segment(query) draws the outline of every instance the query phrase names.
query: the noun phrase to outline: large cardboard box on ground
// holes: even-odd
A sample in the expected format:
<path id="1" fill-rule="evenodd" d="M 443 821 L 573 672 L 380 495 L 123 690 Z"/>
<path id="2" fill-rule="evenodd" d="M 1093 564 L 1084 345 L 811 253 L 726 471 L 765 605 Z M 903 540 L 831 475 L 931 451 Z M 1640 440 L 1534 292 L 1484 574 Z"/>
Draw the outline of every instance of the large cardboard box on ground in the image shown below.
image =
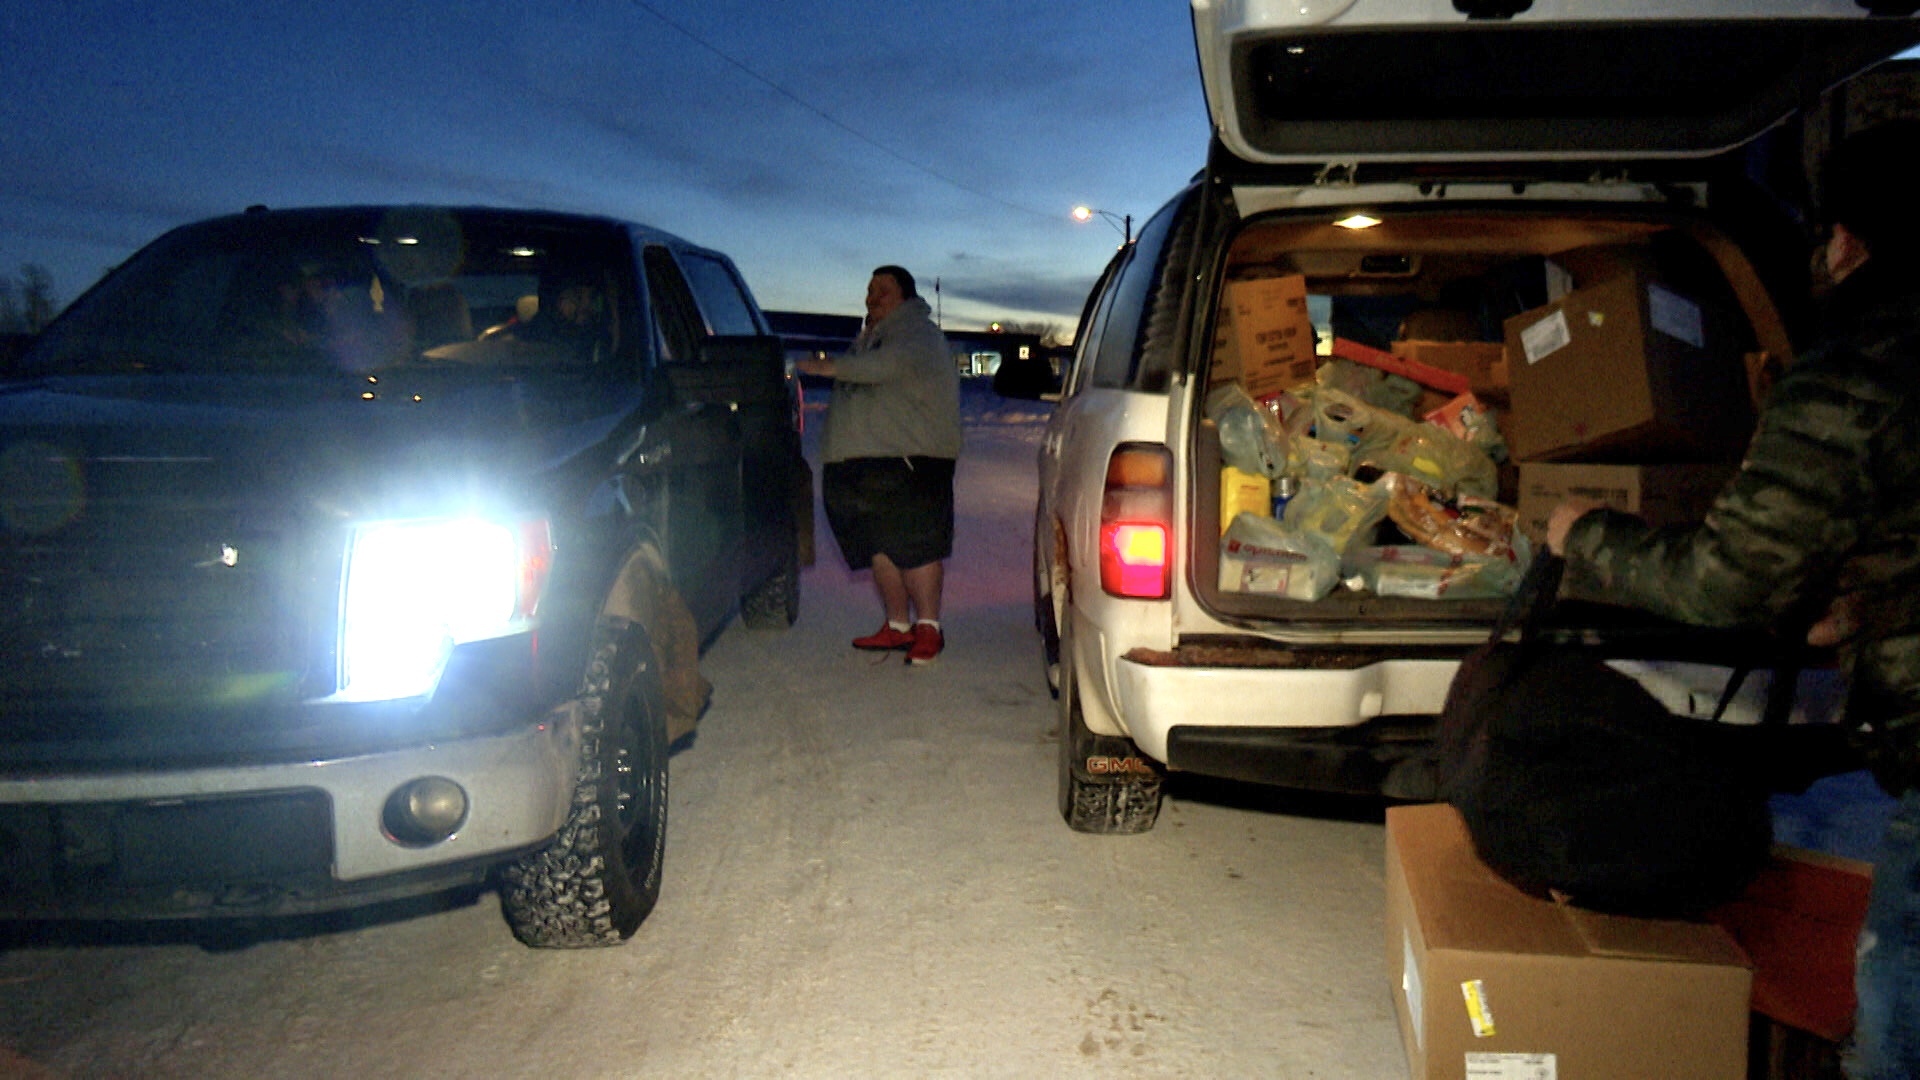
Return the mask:
<path id="1" fill-rule="evenodd" d="M 1242 387 L 1254 398 L 1268 397 L 1313 379 L 1319 362 L 1315 349 L 1315 335 L 1307 304 L 1304 276 L 1293 275 L 1231 282 L 1226 289 L 1226 307 L 1231 311 L 1232 337 Z"/>
<path id="2" fill-rule="evenodd" d="M 1513 421 L 1510 449 L 1516 460 L 1711 461 L 1736 457 L 1751 433 L 1753 412 L 1740 346 L 1719 313 L 1644 275 L 1631 272 L 1504 321 Z"/>
<path id="3" fill-rule="evenodd" d="M 1643 517 L 1656 526 L 1699 522 L 1721 489 L 1738 469 L 1734 464 L 1627 465 L 1524 462 L 1518 466 L 1518 525 L 1535 543 L 1544 542 L 1548 517 L 1555 506 L 1568 498 L 1585 498 Z"/>
<path id="4" fill-rule="evenodd" d="M 1460 816 L 1448 805 L 1390 807 L 1386 814 L 1387 960 L 1395 1005 L 1413 1080 L 1745 1080 L 1752 976 L 1745 955 L 1725 930 L 1712 924 L 1606 916 L 1523 894 L 1477 859 Z"/>

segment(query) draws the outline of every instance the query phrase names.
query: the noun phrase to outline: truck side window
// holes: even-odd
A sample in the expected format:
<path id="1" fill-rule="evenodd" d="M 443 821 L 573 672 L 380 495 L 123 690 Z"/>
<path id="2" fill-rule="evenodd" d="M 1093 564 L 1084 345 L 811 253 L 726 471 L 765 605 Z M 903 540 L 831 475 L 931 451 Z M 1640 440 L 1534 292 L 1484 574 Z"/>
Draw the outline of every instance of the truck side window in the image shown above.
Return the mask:
<path id="1" fill-rule="evenodd" d="M 1115 256 L 1097 283 L 1092 305 L 1084 317 L 1077 333 L 1073 366 L 1066 379 L 1063 396 L 1068 397 L 1078 393 L 1090 384 L 1095 361 L 1098 354 L 1108 316 L 1112 308 L 1113 280 L 1129 253 L 1121 252 Z"/>
<path id="2" fill-rule="evenodd" d="M 763 332 L 755 320 L 750 302 L 741 283 L 730 267 L 722 260 L 698 253 L 682 252 L 678 262 L 706 319 L 710 332 L 717 335 L 755 335 Z"/>
<path id="3" fill-rule="evenodd" d="M 662 359 L 669 363 L 687 363 L 696 359 L 698 342 L 706 336 L 704 324 L 691 292 L 672 255 L 665 247 L 655 245 L 646 248 L 643 258 L 647 281 L 647 290 L 660 340 Z"/>
<path id="4" fill-rule="evenodd" d="M 1094 360 L 1091 385 L 1102 388 L 1121 389 L 1129 385 L 1137 363 L 1150 293 L 1158 278 L 1168 236 L 1176 214 L 1171 212 L 1176 203 L 1161 212 L 1143 227 L 1124 266 L 1110 289 L 1110 308 Z"/>

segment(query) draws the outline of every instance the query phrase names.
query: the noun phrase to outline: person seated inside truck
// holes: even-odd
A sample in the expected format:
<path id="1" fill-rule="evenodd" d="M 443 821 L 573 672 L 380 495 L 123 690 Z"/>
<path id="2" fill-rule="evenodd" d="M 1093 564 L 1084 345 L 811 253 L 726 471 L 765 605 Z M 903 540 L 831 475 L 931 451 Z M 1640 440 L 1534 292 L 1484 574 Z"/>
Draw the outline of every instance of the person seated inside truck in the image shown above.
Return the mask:
<path id="1" fill-rule="evenodd" d="M 607 362 L 619 344 L 612 294 L 599 275 L 583 272 L 550 278 L 545 282 L 529 315 L 489 329 L 476 341 L 427 350 L 428 359 L 488 363 L 525 363 L 535 359 L 571 366 L 596 366 Z"/>
<path id="2" fill-rule="evenodd" d="M 322 257 L 297 257 L 266 277 L 272 284 L 249 300 L 250 312 L 237 321 L 238 342 L 249 363 L 270 371 L 368 371 L 400 360 L 411 340 L 410 319 L 397 304 L 389 303 L 390 289 L 369 269 Z"/>
<path id="3" fill-rule="evenodd" d="M 521 341 L 553 344 L 567 349 L 577 361 L 587 364 L 598 364 L 610 356 L 615 344 L 610 296 L 599 276 L 591 274 L 573 274 L 557 278 L 543 287 L 538 307 L 533 318 L 513 329 L 511 335 Z"/>

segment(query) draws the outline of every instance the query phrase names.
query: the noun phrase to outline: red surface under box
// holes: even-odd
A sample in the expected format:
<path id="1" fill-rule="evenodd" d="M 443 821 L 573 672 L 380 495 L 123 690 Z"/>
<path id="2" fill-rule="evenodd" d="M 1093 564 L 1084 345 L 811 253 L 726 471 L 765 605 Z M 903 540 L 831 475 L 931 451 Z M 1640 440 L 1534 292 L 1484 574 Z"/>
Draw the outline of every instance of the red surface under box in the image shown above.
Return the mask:
<path id="1" fill-rule="evenodd" d="M 1838 1043 L 1851 1031 L 1856 1001 L 1853 978 L 1856 940 L 1866 913 L 1871 881 L 1871 864 L 1820 853 L 1779 846 L 1772 859 L 1741 897 L 1709 913 L 1709 919 L 1728 930 L 1754 963 L 1753 1010 L 1776 1021 Z"/>

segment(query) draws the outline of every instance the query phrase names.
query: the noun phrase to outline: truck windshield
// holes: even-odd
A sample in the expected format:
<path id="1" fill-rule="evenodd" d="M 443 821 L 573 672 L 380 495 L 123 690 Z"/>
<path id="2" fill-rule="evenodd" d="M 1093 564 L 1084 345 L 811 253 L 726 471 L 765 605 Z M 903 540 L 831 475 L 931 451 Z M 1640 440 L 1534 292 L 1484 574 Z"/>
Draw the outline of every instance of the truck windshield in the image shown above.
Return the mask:
<path id="1" fill-rule="evenodd" d="M 636 312 L 629 246 L 619 229 L 501 215 L 414 211 L 400 213 L 294 211 L 236 217 L 174 231 L 135 255 L 50 327 L 24 362 L 27 375 L 114 374 L 320 375 L 419 366 L 457 372 L 528 368 L 579 371 L 625 365 Z"/>

